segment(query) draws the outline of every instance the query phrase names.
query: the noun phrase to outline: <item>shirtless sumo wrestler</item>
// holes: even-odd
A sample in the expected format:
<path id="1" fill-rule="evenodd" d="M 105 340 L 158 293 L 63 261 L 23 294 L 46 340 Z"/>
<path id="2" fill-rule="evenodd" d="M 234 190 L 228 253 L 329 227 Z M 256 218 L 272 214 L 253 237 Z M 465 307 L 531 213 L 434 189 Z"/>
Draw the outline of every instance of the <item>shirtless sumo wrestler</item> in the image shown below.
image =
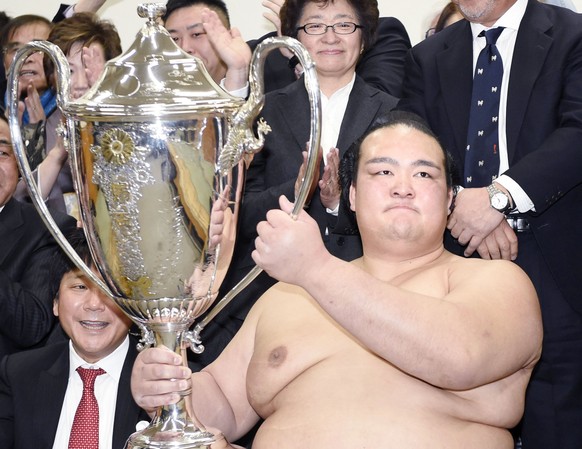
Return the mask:
<path id="1" fill-rule="evenodd" d="M 364 257 L 350 264 L 326 253 L 316 223 L 305 213 L 295 221 L 288 216 L 292 204 L 282 198 L 282 210 L 269 212 L 266 222 L 261 223 L 254 256 L 257 263 L 282 282 L 272 288 L 256 303 L 238 334 L 217 360 L 200 373 L 191 374 L 178 357 L 163 348 L 150 349 L 139 355 L 131 380 L 136 403 L 147 409 L 179 400 L 175 390 L 193 387 L 192 404 L 200 421 L 222 430 L 231 442 L 248 431 L 261 417 L 265 420 L 254 439 L 254 449 L 359 448 L 415 449 L 419 448 L 474 449 L 513 449 L 513 440 L 507 429 L 518 423 L 523 411 L 525 391 L 532 369 L 539 356 L 542 336 L 541 321 L 535 292 L 527 276 L 512 262 L 460 258 L 445 251 L 441 241 L 452 196 L 443 151 L 428 129 L 404 113 L 390 115 L 387 123 L 364 137 L 350 196 L 364 246 Z"/>

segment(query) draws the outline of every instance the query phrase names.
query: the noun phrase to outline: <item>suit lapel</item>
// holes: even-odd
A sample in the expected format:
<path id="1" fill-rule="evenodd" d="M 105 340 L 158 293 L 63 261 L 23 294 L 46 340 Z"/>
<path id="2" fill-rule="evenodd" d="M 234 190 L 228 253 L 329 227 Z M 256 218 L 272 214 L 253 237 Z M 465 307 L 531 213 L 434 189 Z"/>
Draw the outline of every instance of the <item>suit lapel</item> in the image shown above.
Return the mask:
<path id="1" fill-rule="evenodd" d="M 44 370 L 39 373 L 38 382 L 36 386 L 37 390 L 38 405 L 31 410 L 32 417 L 31 421 L 33 428 L 42 429 L 46 430 L 38 433 L 46 440 L 38 442 L 38 447 L 52 447 L 55 438 L 63 402 L 68 382 L 69 359 L 68 348 L 68 344 L 58 345 L 63 348 L 54 362 L 48 369 Z"/>
<path id="2" fill-rule="evenodd" d="M 451 33 L 444 45 L 445 49 L 436 55 L 436 61 L 442 97 L 446 110 L 447 116 L 451 118 L 451 129 L 455 134 L 456 147 L 461 151 L 466 147 L 467 132 L 468 126 L 473 77 L 472 60 L 472 35 L 469 22 L 464 21 L 464 25 L 457 28 L 455 33 Z"/>
<path id="3" fill-rule="evenodd" d="M 131 372 L 137 353 L 134 340 L 130 338 L 129 347 L 122 370 L 118 387 L 112 442 L 112 448 L 120 448 L 124 447 L 130 434 L 136 431 L 136 425 L 141 418 L 149 420 L 145 412 L 140 413 L 141 409 L 136 405 L 131 394 L 130 384 Z"/>
<path id="4" fill-rule="evenodd" d="M 339 156 L 342 157 L 352 143 L 362 136 L 374 120 L 382 103 L 376 95 L 376 91 L 368 88 L 368 85 L 360 78 L 357 75 L 352 90 L 350 94 L 346 110 L 341 125 L 337 143 L 340 152 Z"/>
<path id="5" fill-rule="evenodd" d="M 288 127 L 300 148 L 306 151 L 306 144 L 309 139 L 310 108 L 308 95 L 304 85 L 304 79 L 303 77 L 298 80 L 279 92 L 274 98 L 276 100 L 280 115 L 286 122 Z M 274 128 L 272 132 L 277 132 Z"/>
<path id="6" fill-rule="evenodd" d="M 552 27 L 552 23 L 543 12 L 535 0 L 530 0 L 524 16 L 521 22 L 516 42 L 511 70 L 509 91 L 506 115 L 507 119 L 507 125 L 506 129 L 509 161 L 510 165 L 516 150 L 517 142 L 532 91 L 542 69 L 553 40 L 546 32 Z"/>

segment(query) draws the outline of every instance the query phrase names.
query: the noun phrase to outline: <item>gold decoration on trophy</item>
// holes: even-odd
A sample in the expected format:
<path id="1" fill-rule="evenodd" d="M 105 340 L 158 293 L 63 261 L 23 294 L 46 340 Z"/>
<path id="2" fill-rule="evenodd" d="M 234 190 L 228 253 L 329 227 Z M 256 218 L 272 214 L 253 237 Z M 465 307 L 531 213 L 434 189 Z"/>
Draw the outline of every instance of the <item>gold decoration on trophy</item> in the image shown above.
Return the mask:
<path id="1" fill-rule="evenodd" d="M 104 133 L 101 143 L 103 157 L 109 162 L 120 165 L 126 163 L 132 155 L 135 148 L 132 138 L 128 133 L 120 129 L 113 129 Z"/>

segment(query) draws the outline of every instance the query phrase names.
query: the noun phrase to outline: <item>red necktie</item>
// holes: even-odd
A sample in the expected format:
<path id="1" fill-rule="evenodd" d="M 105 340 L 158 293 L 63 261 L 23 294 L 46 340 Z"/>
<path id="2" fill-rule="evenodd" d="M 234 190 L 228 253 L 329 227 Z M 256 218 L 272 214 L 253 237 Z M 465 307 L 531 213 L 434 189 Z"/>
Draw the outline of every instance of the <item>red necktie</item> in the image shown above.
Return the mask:
<path id="1" fill-rule="evenodd" d="M 106 372 L 102 369 L 87 369 L 79 367 L 77 371 L 83 382 L 83 393 L 76 412 L 71 430 L 68 449 L 99 449 L 99 410 L 97 401 L 94 392 L 94 385 L 96 377 Z"/>

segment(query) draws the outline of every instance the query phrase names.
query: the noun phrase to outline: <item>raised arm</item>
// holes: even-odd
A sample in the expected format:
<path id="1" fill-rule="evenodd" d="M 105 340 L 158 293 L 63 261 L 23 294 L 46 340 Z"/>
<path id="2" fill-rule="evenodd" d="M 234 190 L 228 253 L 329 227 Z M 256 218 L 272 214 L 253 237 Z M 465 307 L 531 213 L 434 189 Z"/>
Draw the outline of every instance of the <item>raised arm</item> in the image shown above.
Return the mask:
<path id="1" fill-rule="evenodd" d="M 203 25 L 211 44 L 221 59 L 227 65 L 227 70 L 224 82 L 224 88 L 231 92 L 244 88 L 248 82 L 248 77 L 251 54 L 250 48 L 242 38 L 240 31 L 236 28 L 227 30 L 215 11 L 206 8 L 202 15 Z"/>
<path id="2" fill-rule="evenodd" d="M 327 313 L 371 350 L 405 372 L 441 388 L 463 390 L 486 384 L 532 365 L 538 359 L 541 342 L 541 323 L 535 290 L 526 275 L 514 264 L 504 261 L 469 261 L 444 253 L 446 267 L 424 277 L 422 282 L 416 282 L 423 267 L 405 271 L 395 278 L 387 274 L 387 270 L 370 269 L 365 258 L 357 263 L 347 263 L 330 255 L 325 249 L 315 222 L 303 212 L 295 222 L 288 216 L 292 204 L 282 199 L 282 210 L 269 211 L 267 222 L 259 223 L 254 261 L 272 276 L 283 281 L 301 286 L 313 296 Z"/>
<path id="3" fill-rule="evenodd" d="M 74 12 L 77 13 L 86 12 L 90 12 L 94 13 L 98 11 L 102 7 L 106 0 L 79 0 L 74 6 Z"/>

